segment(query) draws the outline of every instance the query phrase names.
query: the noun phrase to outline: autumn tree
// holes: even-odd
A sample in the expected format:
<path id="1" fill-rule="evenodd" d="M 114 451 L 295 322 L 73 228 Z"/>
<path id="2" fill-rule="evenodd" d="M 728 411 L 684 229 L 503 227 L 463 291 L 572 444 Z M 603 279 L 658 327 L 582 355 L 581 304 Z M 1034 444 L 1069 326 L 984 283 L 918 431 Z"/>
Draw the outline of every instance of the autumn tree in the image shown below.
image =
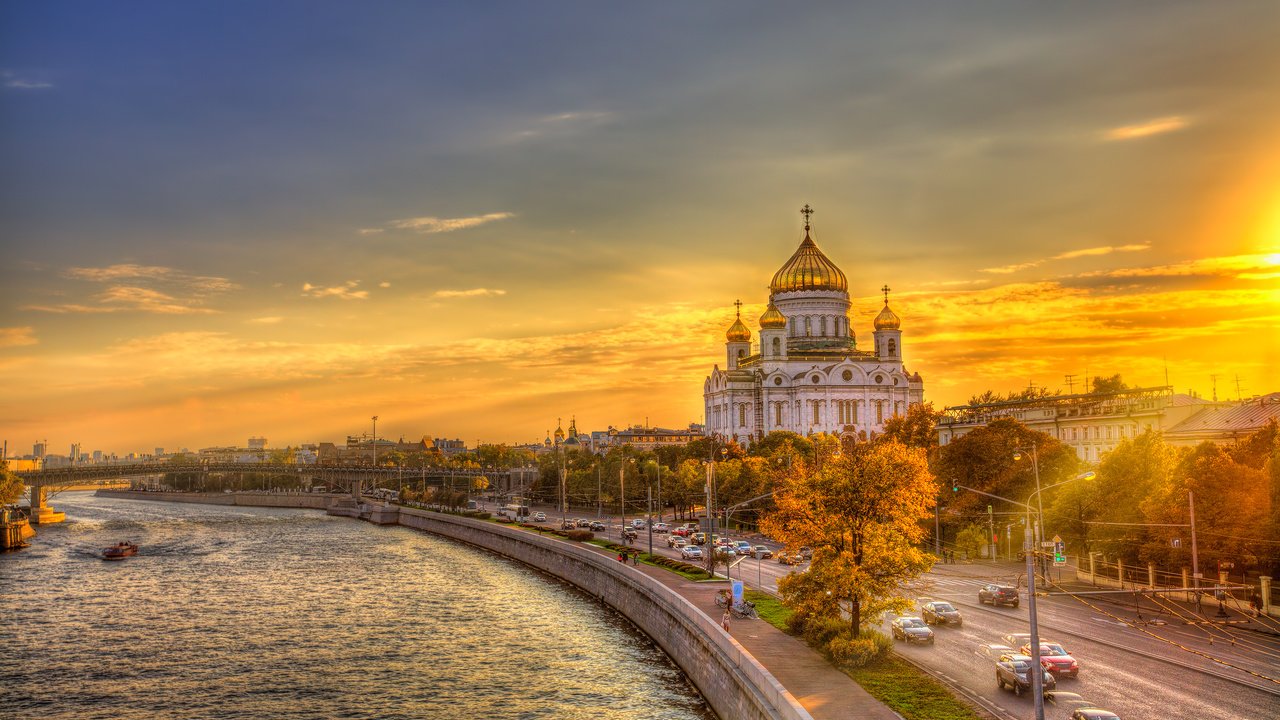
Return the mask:
<path id="1" fill-rule="evenodd" d="M 9 504 L 16 503 L 21 497 L 25 491 L 25 486 L 22 480 L 8 469 L 8 465 L 6 461 L 0 461 L 0 504 Z"/>
<path id="2" fill-rule="evenodd" d="M 813 559 L 807 572 L 790 574 L 777 584 L 786 604 L 794 610 L 800 623 L 839 617 L 842 604 L 851 614 L 850 634 L 857 635 L 864 620 L 886 609 L 903 607 L 909 602 L 897 594 L 902 584 L 928 570 L 934 558 L 917 547 L 926 534 L 918 521 L 930 513 L 937 490 L 922 450 L 908 448 L 895 441 L 881 443 L 860 445 L 838 456 L 832 456 L 815 468 L 795 468 L 783 475 L 774 499 L 778 509 L 762 518 L 762 529 L 769 535 L 785 543 L 789 552 L 804 546 L 813 547 Z"/>
<path id="3" fill-rule="evenodd" d="M 893 440 L 911 448 L 919 448 L 931 453 L 938 448 L 937 424 L 942 419 L 942 412 L 935 409 L 932 403 L 917 403 L 911 405 L 905 415 L 894 416 L 885 422 L 883 433 L 876 439 L 882 441 Z"/>
<path id="4" fill-rule="evenodd" d="M 1095 394 L 1107 394 L 1121 392 L 1130 388 L 1122 379 L 1121 375 L 1116 374 L 1108 377 L 1104 377 L 1096 376 L 1091 379 L 1091 392 Z"/>

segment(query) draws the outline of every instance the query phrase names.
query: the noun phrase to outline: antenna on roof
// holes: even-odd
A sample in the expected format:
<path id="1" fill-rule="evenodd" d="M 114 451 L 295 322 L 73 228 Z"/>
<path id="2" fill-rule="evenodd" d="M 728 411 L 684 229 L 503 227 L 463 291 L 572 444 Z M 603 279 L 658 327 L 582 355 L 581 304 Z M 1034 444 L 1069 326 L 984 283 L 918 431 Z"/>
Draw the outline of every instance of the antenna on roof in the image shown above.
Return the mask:
<path id="1" fill-rule="evenodd" d="M 1066 374 L 1064 380 L 1069 386 L 1069 394 L 1074 394 L 1074 380 L 1076 376 L 1073 374 Z"/>
<path id="2" fill-rule="evenodd" d="M 1218 375 L 1216 374 L 1210 374 L 1211 379 L 1213 392 L 1212 400 L 1215 402 L 1218 400 L 1216 388 L 1216 382 Z"/>
<path id="3" fill-rule="evenodd" d="M 1164 364 L 1165 386 L 1169 387 L 1170 385 L 1167 360 L 1167 356 L 1164 356 L 1163 359 Z"/>
<path id="4" fill-rule="evenodd" d="M 1240 379 L 1238 373 L 1235 376 L 1235 381 L 1237 392 L 1237 400 L 1239 403 L 1242 399 L 1242 395 Z"/>

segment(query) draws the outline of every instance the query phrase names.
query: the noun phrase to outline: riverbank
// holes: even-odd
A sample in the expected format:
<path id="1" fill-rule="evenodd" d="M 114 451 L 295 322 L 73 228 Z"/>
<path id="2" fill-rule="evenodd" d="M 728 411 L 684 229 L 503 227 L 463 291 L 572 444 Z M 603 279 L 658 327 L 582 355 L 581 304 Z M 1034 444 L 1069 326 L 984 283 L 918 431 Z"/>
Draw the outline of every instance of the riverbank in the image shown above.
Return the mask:
<path id="1" fill-rule="evenodd" d="M 728 633 L 721 629 L 713 595 L 725 584 L 690 581 L 656 567 L 624 565 L 599 548 L 480 520 L 398 507 L 396 523 L 448 537 L 513 558 L 576 585 L 622 613 L 663 648 L 723 718 L 814 718 L 818 720 L 897 720 L 897 714 L 799 640 L 762 621 L 734 620 Z M 340 496 L 303 494 L 243 493 L 218 494 L 103 491 L 102 496 L 131 499 L 277 507 L 317 507 L 317 502 L 334 503 Z"/>

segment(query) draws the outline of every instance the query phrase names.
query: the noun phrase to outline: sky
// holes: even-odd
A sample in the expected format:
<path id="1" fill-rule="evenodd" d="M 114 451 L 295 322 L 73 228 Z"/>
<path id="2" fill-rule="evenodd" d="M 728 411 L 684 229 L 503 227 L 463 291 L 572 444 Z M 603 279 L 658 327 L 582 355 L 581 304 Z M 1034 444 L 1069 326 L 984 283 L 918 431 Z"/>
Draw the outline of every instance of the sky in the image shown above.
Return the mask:
<path id="1" fill-rule="evenodd" d="M 754 332 L 768 299 L 768 281 L 803 239 L 801 206 L 813 205 L 813 239 L 848 276 L 858 346 L 868 347 L 883 284 L 902 323 L 905 365 L 924 377 L 926 399 L 943 408 L 986 390 L 1081 389 L 1085 377 L 1121 374 L 1128 383 L 1231 397 L 1280 392 L 1280 3 L 1260 2 L 881 2 L 792 4 L 761 2 L 89 2 L 0 3 L 0 433 L 14 455 L 39 442 L 121 453 L 240 444 L 263 435 L 274 448 L 368 432 L 377 414 L 379 436 L 518 443 L 541 441 L 561 417 L 584 431 L 641 424 L 678 428 L 702 420 L 702 382 L 723 354 L 736 299 Z"/>

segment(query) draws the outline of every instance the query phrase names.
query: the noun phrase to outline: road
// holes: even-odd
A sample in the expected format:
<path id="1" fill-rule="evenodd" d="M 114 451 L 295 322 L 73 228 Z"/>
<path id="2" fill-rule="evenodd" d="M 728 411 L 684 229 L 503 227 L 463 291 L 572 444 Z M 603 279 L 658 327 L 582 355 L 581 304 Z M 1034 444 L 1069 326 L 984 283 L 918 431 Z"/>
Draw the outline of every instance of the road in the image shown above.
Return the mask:
<path id="1" fill-rule="evenodd" d="M 1041 637 L 1062 643 L 1081 665 L 1079 680 L 1061 679 L 1054 702 L 1046 703 L 1046 719 L 1068 719 L 1076 705 L 1089 704 L 1106 708 L 1125 718 L 1159 717 L 1165 720 L 1254 720 L 1265 717 L 1280 717 L 1280 684 L 1265 678 L 1280 678 L 1280 636 L 1257 633 L 1240 626 L 1189 626 L 1167 611 L 1157 616 L 1149 605 L 1141 613 L 1143 620 L 1162 619 L 1166 624 L 1144 625 L 1144 632 L 1122 623 L 1138 619 L 1131 604 L 1094 597 L 1039 597 L 1038 608 Z M 988 582 L 1017 583 L 1018 565 L 938 565 L 909 590 L 910 597 L 948 600 L 964 614 L 963 628 L 937 628 L 934 646 L 896 646 L 896 651 L 1003 720 L 1032 719 L 1034 706 L 1029 696 L 1017 697 L 996 687 L 993 661 L 980 651 L 982 644 L 1001 643 L 1002 635 L 1030 630 L 1025 591 L 1019 608 L 995 608 L 977 603 L 977 588 Z M 746 558 L 732 568 L 730 576 L 774 593 L 778 579 L 798 569 L 769 560 Z M 679 552 L 666 546 L 666 536 L 654 534 L 654 552 L 677 558 Z M 610 529 L 605 536 L 615 539 L 620 532 L 621 518 L 604 518 Z M 643 533 L 633 545 L 647 551 L 648 539 Z M 559 515 L 547 512 L 549 525 L 560 523 Z M 882 628 L 888 633 L 887 617 Z"/>

